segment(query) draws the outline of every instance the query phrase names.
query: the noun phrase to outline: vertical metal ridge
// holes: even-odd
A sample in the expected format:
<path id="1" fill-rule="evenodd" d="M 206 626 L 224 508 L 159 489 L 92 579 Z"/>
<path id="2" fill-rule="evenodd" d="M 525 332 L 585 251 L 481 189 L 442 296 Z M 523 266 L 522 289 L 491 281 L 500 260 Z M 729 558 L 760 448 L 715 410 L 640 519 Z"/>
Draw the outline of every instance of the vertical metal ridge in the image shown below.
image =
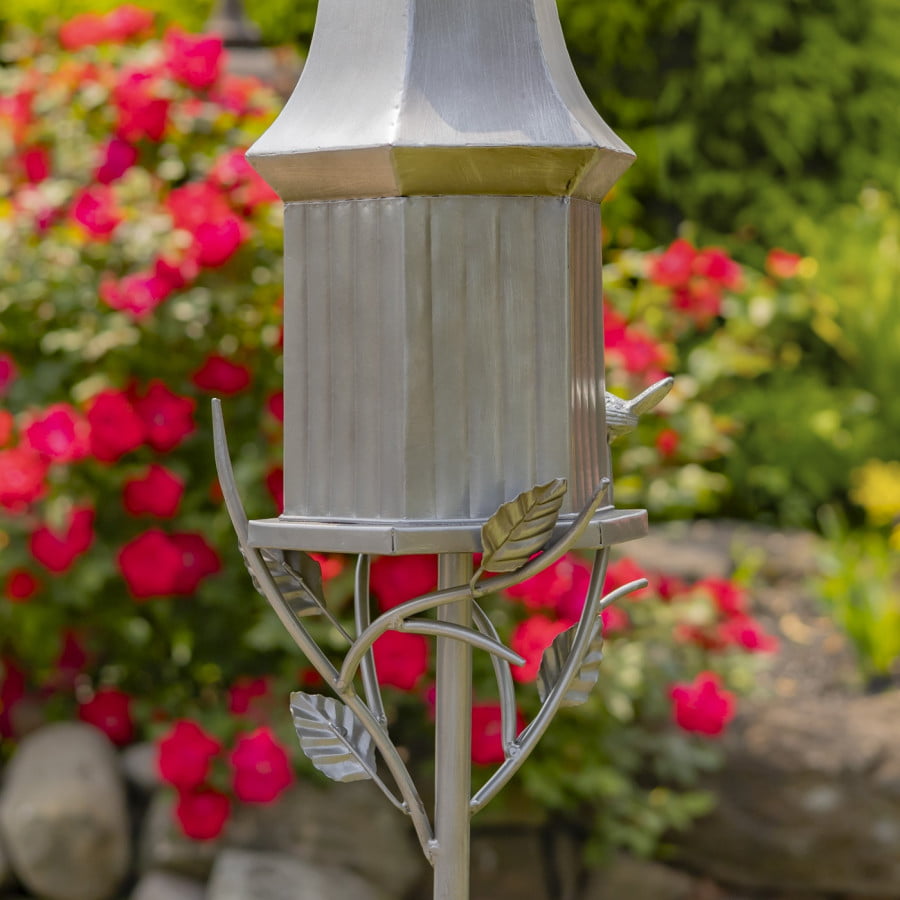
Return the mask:
<path id="1" fill-rule="evenodd" d="M 402 518 L 407 515 L 405 472 L 405 433 L 408 397 L 408 378 L 405 339 L 406 292 L 408 280 L 405 255 L 405 218 L 402 199 L 391 199 L 386 201 L 370 200 L 364 202 L 376 205 L 380 214 L 376 232 L 378 236 L 377 250 L 385 267 L 379 287 L 378 347 L 382 350 L 379 357 L 381 381 L 379 392 L 373 399 L 381 413 L 379 428 L 381 461 L 381 502 L 377 515 Z"/>
<path id="2" fill-rule="evenodd" d="M 503 473 L 503 450 L 499 425 L 502 414 L 504 392 L 500 376 L 503 358 L 509 351 L 499 320 L 499 247 L 495 239 L 499 227 L 500 203 L 486 204 L 480 215 L 471 215 L 464 230 L 465 292 L 464 331 L 466 337 L 465 389 L 463 395 L 466 404 L 468 428 L 468 457 L 470 493 L 467 514 L 473 518 L 481 515 L 486 505 L 498 507 L 505 499 L 502 493 Z"/>
<path id="3" fill-rule="evenodd" d="M 537 322 L 535 315 L 535 257 L 532 251 L 534 240 L 535 199 L 522 197 L 510 201 L 505 227 L 500 228 L 497 241 L 499 266 L 498 285 L 502 346 L 506 347 L 502 362 L 501 382 L 506 388 L 497 425 L 503 450 L 501 495 L 507 500 L 537 482 L 533 441 L 522 441 L 522 435 L 536 434 L 536 392 L 530 387 L 539 376 L 534 363 L 535 345 L 538 339 Z"/>
<path id="4" fill-rule="evenodd" d="M 340 454 L 350 459 L 356 436 L 354 415 L 355 403 L 355 391 L 348 391 L 343 387 L 349 382 L 352 386 L 358 355 L 355 351 L 355 309 L 357 297 L 353 288 L 353 267 L 348 266 L 335 249 L 340 248 L 352 259 L 359 259 L 354 223 L 358 219 L 359 205 L 346 202 L 331 203 L 328 208 L 328 257 L 327 266 L 330 300 L 328 307 L 327 335 L 330 345 L 328 364 L 331 395 L 330 441 L 329 461 L 332 465 Z M 336 478 L 332 470 L 329 479 L 328 490 L 330 509 L 347 509 L 350 515 L 358 515 L 356 489 L 358 474 L 354 466 Z"/>
<path id="5" fill-rule="evenodd" d="M 467 417 L 464 401 L 468 376 L 466 369 L 466 330 L 464 326 L 467 309 L 465 293 L 466 269 L 463 250 L 465 246 L 464 198 L 446 198 L 418 200 L 427 204 L 431 233 L 431 266 L 429 288 L 431 292 L 433 309 L 434 408 L 436 441 L 436 464 L 437 476 L 434 487 L 438 516 L 449 518 L 465 518 L 469 507 L 469 439 Z"/>
<path id="6" fill-rule="evenodd" d="M 382 508 L 383 457 L 381 452 L 379 410 L 377 400 L 382 389 L 377 337 L 381 318 L 380 301 L 385 275 L 378 234 L 382 227 L 382 207 L 371 204 L 360 205 L 358 212 L 356 256 L 354 289 L 356 298 L 355 311 L 358 321 L 354 351 L 356 378 L 354 385 L 356 400 L 355 412 L 357 431 L 352 454 L 355 468 L 359 475 L 357 486 L 357 501 L 359 510 L 366 511 Z"/>
<path id="7" fill-rule="evenodd" d="M 598 311 L 602 302 L 600 283 L 599 243 L 597 205 L 573 199 L 570 222 L 571 248 L 571 276 L 570 303 L 572 311 L 573 385 L 572 393 L 573 403 L 572 415 L 573 437 L 571 468 L 572 472 L 573 503 L 577 506 L 585 502 L 606 471 L 605 451 L 601 443 L 603 438 L 602 369 L 602 318 L 598 318 Z"/>
<path id="8" fill-rule="evenodd" d="M 413 505 L 411 512 L 417 517 L 435 518 L 435 475 L 434 449 L 436 437 L 433 383 L 434 379 L 433 362 L 435 351 L 433 337 L 433 308 L 431 263 L 428 257 L 430 245 L 430 218 L 428 206 L 420 202 L 406 201 L 403 229 L 405 233 L 406 279 L 404 288 L 405 306 L 405 344 L 408 354 L 404 369 L 404 380 L 407 392 L 404 444 L 404 457 L 406 469 L 405 487 L 407 501 Z"/>
<path id="9" fill-rule="evenodd" d="M 560 198 L 539 198 L 536 203 L 537 214 L 535 256 L 535 279 L 538 302 L 537 322 L 540 329 L 536 342 L 536 370 L 542 374 L 537 386 L 536 401 L 541 414 L 535 441 L 539 482 L 569 474 L 571 437 L 571 361 L 572 349 L 569 337 L 571 311 L 568 297 L 570 290 L 567 272 L 569 264 L 568 200 Z M 571 511 L 571 501 L 567 495 L 564 510 Z"/>

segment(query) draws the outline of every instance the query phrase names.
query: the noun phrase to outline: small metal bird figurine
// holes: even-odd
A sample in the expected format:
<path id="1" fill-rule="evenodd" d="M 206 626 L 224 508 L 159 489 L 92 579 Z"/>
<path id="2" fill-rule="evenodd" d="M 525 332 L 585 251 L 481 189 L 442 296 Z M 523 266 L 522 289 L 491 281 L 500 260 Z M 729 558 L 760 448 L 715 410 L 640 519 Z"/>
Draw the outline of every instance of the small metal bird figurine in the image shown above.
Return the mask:
<path id="1" fill-rule="evenodd" d="M 634 398 L 626 401 L 608 392 L 605 393 L 605 403 L 608 439 L 610 443 L 620 437 L 633 431 L 637 426 L 640 416 L 647 412 L 661 402 L 671 389 L 674 383 L 674 378 L 670 376 L 657 382 Z"/>

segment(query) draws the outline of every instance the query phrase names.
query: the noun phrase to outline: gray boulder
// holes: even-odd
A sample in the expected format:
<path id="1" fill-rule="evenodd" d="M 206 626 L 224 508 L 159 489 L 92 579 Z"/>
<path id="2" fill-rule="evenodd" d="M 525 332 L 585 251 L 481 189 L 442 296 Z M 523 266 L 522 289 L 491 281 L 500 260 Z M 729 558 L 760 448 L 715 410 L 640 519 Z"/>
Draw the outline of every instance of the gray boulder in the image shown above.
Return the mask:
<path id="1" fill-rule="evenodd" d="M 152 800 L 140 837 L 139 868 L 144 872 L 159 869 L 171 870 L 195 878 L 206 878 L 219 851 L 226 847 L 282 853 L 318 864 L 349 869 L 356 872 L 391 898 L 403 897 L 418 878 L 425 866 L 424 858 L 410 833 L 409 821 L 392 806 L 370 782 L 359 782 L 323 788 L 301 780 L 271 805 L 235 805 L 232 817 L 224 833 L 214 840 L 199 842 L 185 838 L 180 832 L 172 814 L 173 794 L 168 791 L 159 792 Z"/>
<path id="2" fill-rule="evenodd" d="M 287 854 L 230 849 L 222 852 L 216 861 L 207 890 L 207 900 L 323 900 L 387 900 L 387 895 L 381 894 L 361 877 L 343 869 L 296 858 Z"/>
<path id="3" fill-rule="evenodd" d="M 205 900 L 205 883 L 167 872 L 155 871 L 148 873 L 141 878 L 130 897 L 130 900 Z"/>
<path id="4" fill-rule="evenodd" d="M 900 691 L 884 695 L 830 700 L 774 701 L 748 711 L 735 725 L 727 741 L 728 761 L 711 785 L 718 797 L 717 809 L 680 839 L 680 857 L 694 869 L 726 882 L 751 888 L 851 894 L 855 897 L 900 898 Z"/>
<path id="5" fill-rule="evenodd" d="M 60 723 L 44 726 L 24 739 L 6 770 L 5 784 L 0 800 L 0 839 L 6 848 L 14 874 L 31 891 L 45 900 L 103 900 L 113 895 L 127 872 L 130 856 L 130 830 L 123 783 L 113 746 L 98 730 L 80 723 Z"/>

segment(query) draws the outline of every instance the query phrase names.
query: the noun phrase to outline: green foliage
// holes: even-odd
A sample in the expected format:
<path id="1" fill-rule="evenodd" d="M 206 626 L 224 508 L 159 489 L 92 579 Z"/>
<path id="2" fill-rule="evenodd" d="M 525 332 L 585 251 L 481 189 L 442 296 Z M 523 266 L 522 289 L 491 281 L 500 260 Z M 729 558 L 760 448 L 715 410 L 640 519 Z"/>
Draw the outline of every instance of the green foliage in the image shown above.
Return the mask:
<path id="1" fill-rule="evenodd" d="M 896 99 L 900 90 L 900 4 L 897 0 L 861 0 L 855 3 L 769 0 L 738 4 L 722 0 L 655 0 L 649 3 L 600 3 L 595 0 L 558 0 L 564 27 L 579 75 L 600 112 L 638 153 L 639 162 L 623 180 L 623 188 L 645 211 L 637 218 L 634 202 L 610 204 L 608 220 L 618 226 L 638 220 L 645 231 L 662 240 L 685 218 L 700 224 L 705 233 L 758 235 L 763 245 L 803 246 L 793 228 L 794 218 L 804 213 L 817 217 L 838 203 L 852 201 L 867 182 L 891 187 L 895 175 L 894 150 L 900 143 L 900 118 L 896 114 Z"/>

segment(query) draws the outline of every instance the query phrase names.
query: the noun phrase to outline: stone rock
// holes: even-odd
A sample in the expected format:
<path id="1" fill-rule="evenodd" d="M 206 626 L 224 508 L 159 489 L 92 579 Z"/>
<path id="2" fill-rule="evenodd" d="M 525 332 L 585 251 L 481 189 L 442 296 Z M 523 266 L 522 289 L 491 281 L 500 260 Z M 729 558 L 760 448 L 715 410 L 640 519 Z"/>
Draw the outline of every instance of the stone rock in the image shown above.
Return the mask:
<path id="1" fill-rule="evenodd" d="M 0 840 L 0 890 L 8 887 L 13 881 L 13 875 L 8 856 L 3 845 L 2 840 Z"/>
<path id="2" fill-rule="evenodd" d="M 227 849 L 220 854 L 213 868 L 206 895 L 208 900 L 323 900 L 388 900 L 388 895 L 381 894 L 361 877 L 347 870 L 332 866 L 318 864 L 281 853 Z"/>
<path id="3" fill-rule="evenodd" d="M 157 769 L 157 750 L 153 742 L 142 742 L 131 745 L 123 750 L 120 755 L 120 761 L 123 773 L 128 783 L 144 794 L 149 794 L 159 787 L 161 782 Z"/>
<path id="4" fill-rule="evenodd" d="M 128 869 L 130 854 L 130 832 L 124 787 L 113 747 L 99 731 L 85 724 L 71 722 L 46 725 L 23 740 L 8 767 L 0 803 L 0 838 L 6 847 L 14 873 L 27 888 L 46 900 L 103 900 L 113 895 Z"/>
<path id="5" fill-rule="evenodd" d="M 727 763 L 710 783 L 718 798 L 717 809 L 680 838 L 680 857 L 693 869 L 737 886 L 769 890 L 845 893 L 860 897 L 900 898 L 900 744 L 897 724 L 900 720 L 900 691 L 882 695 L 831 700 L 776 701 L 756 708 L 735 723 L 726 742 Z"/>
<path id="6" fill-rule="evenodd" d="M 152 797 L 140 831 L 138 851 L 138 870 L 145 874 L 157 869 L 168 870 L 189 877 L 203 880 L 208 876 L 216 856 L 223 843 L 223 837 L 207 841 L 195 841 L 183 835 L 176 822 L 173 810 L 175 797 L 171 790 L 160 790 Z"/>
<path id="7" fill-rule="evenodd" d="M 494 900 L 498 898 L 547 898 L 548 872 L 538 830 L 533 828 L 521 829 L 501 827 L 480 829 L 473 833 L 470 855 L 471 881 L 471 900 Z"/>
<path id="8" fill-rule="evenodd" d="M 707 577 L 726 577 L 733 571 L 734 563 L 749 554 L 759 563 L 759 575 L 770 581 L 807 578 L 818 571 L 817 557 L 820 539 L 810 532 L 778 530 L 743 522 L 720 520 L 702 520 L 690 522 L 655 523 L 647 537 L 628 545 L 621 551 L 647 570 L 677 576 L 691 580 Z"/>
<path id="9" fill-rule="evenodd" d="M 627 898 L 651 898 L 655 900 L 720 900 L 721 895 L 712 883 L 705 885 L 683 872 L 657 862 L 620 855 L 609 866 L 592 872 L 580 900 L 623 900 Z"/>
<path id="10" fill-rule="evenodd" d="M 205 900 L 205 886 L 203 882 L 193 880 L 169 872 L 156 871 L 145 874 L 139 881 L 130 897 L 130 900 Z"/>
<path id="11" fill-rule="evenodd" d="M 360 782 L 323 788 L 302 780 L 271 805 L 236 805 L 226 831 L 218 839 L 202 842 L 192 841 L 181 834 L 172 814 L 173 797 L 169 791 L 161 791 L 152 799 L 140 837 L 139 868 L 143 873 L 155 869 L 171 870 L 194 878 L 206 878 L 217 854 L 224 847 L 280 852 L 319 864 L 352 869 L 392 898 L 402 897 L 417 880 L 426 863 L 410 832 L 408 819 L 393 808 L 373 784 Z"/>
<path id="12" fill-rule="evenodd" d="M 318 864 L 354 870 L 393 900 L 404 896 L 426 866 L 425 860 L 412 834 L 408 819 L 397 811 L 371 782 L 358 782 L 323 788 L 302 780 L 284 794 L 276 803 L 268 806 L 240 806 L 236 810 L 226 836 L 227 845 L 251 849 L 278 851 Z"/>

